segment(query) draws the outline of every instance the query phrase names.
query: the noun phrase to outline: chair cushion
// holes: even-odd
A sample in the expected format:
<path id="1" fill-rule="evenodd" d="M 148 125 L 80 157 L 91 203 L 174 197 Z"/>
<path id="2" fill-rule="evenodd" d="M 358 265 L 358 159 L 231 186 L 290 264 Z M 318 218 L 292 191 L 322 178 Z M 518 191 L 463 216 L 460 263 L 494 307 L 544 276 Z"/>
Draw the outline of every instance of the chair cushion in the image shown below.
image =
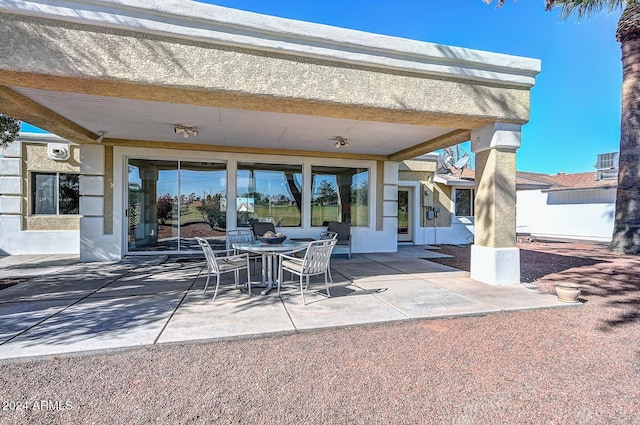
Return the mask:
<path id="1" fill-rule="evenodd" d="M 292 270 L 293 270 L 300 273 L 302 272 L 302 263 L 300 262 L 295 262 L 291 260 L 284 260 L 283 259 L 282 264 L 283 269 Z"/>
<path id="2" fill-rule="evenodd" d="M 337 241 L 347 241 L 350 237 L 350 223 L 341 223 L 333 221 L 329 223 L 327 231 L 337 232 Z"/>
<path id="3" fill-rule="evenodd" d="M 217 263 L 219 268 L 221 272 L 239 269 L 245 267 L 246 269 L 247 263 L 245 258 L 233 259 L 227 259 L 223 257 L 221 258 L 216 258 Z"/>

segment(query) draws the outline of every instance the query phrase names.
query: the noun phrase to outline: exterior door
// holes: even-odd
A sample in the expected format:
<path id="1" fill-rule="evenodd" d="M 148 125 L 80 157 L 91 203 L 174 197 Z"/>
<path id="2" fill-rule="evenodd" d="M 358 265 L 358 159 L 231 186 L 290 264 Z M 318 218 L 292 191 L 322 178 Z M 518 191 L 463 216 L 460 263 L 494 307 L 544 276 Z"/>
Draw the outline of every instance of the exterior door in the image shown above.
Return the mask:
<path id="1" fill-rule="evenodd" d="M 398 242 L 409 242 L 413 241 L 413 188 L 399 188 L 398 193 L 398 221 L 397 238 Z"/>

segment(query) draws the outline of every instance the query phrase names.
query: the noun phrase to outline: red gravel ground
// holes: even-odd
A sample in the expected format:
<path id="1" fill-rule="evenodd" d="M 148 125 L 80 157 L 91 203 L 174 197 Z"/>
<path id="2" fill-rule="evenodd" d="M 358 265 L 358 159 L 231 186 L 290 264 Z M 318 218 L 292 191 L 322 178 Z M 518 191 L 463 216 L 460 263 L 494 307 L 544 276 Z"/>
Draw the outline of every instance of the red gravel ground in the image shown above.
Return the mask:
<path id="1" fill-rule="evenodd" d="M 86 423 L 125 424 L 129 423 L 398 424 L 640 424 L 640 259 L 616 255 L 595 244 L 534 243 L 521 245 L 523 276 L 546 291 L 552 291 L 554 282 L 573 281 L 583 286 L 582 305 L 569 308 L 494 314 L 486 316 L 422 321 L 301 333 L 290 336 L 201 344 L 158 346 L 113 354 L 0 364 L 1 423 Z M 456 264 L 462 268 L 468 256 L 468 247 L 443 247 L 443 251 L 457 251 Z M 29 409 L 15 409 L 16 403 L 26 403 Z"/>

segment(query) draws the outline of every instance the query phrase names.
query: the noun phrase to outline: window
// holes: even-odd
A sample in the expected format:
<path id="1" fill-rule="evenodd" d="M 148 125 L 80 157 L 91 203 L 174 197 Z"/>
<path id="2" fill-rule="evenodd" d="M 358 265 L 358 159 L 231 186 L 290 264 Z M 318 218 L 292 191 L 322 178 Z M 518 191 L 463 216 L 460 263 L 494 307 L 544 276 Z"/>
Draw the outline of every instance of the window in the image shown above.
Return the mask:
<path id="1" fill-rule="evenodd" d="M 312 226 L 324 226 L 327 221 L 347 222 L 354 226 L 368 226 L 369 219 L 368 208 L 368 170 L 359 168 L 313 166 L 312 171 L 312 197 L 311 202 Z"/>
<path id="2" fill-rule="evenodd" d="M 475 193 L 473 189 L 455 189 L 455 216 L 473 216 L 474 212 L 473 210 Z"/>
<path id="3" fill-rule="evenodd" d="M 79 214 L 79 175 L 75 174 L 51 173 L 33 173 L 31 181 L 32 197 L 32 214 L 53 215 L 75 215 Z"/>
<path id="4" fill-rule="evenodd" d="M 237 170 L 237 197 L 236 201 L 237 215 L 237 224 L 240 228 L 249 226 L 254 222 L 270 221 L 279 227 L 301 227 L 302 181 L 302 166 L 298 165 L 238 163 Z"/>
<path id="5" fill-rule="evenodd" d="M 226 226 L 226 164 L 194 161 L 177 161 L 129 158 L 128 163 L 128 205 L 127 209 L 128 227 L 128 251 L 201 251 L 195 238 L 200 237 L 207 238 L 216 250 L 224 247 Z"/>

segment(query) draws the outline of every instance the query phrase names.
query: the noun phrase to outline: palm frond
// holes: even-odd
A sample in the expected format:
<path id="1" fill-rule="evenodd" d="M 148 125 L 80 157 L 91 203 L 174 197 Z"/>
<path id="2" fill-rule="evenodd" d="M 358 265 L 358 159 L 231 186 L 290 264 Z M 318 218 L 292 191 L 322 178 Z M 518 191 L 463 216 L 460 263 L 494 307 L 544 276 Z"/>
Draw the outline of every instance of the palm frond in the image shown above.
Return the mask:
<path id="1" fill-rule="evenodd" d="M 545 6 L 546 10 L 550 10 L 555 7 L 561 7 L 560 16 L 561 19 L 566 19 L 571 16 L 575 16 L 580 20 L 586 17 L 591 17 L 601 12 L 606 9 L 609 12 L 618 9 L 622 9 L 631 3 L 638 2 L 638 0 L 545 0 Z"/>

